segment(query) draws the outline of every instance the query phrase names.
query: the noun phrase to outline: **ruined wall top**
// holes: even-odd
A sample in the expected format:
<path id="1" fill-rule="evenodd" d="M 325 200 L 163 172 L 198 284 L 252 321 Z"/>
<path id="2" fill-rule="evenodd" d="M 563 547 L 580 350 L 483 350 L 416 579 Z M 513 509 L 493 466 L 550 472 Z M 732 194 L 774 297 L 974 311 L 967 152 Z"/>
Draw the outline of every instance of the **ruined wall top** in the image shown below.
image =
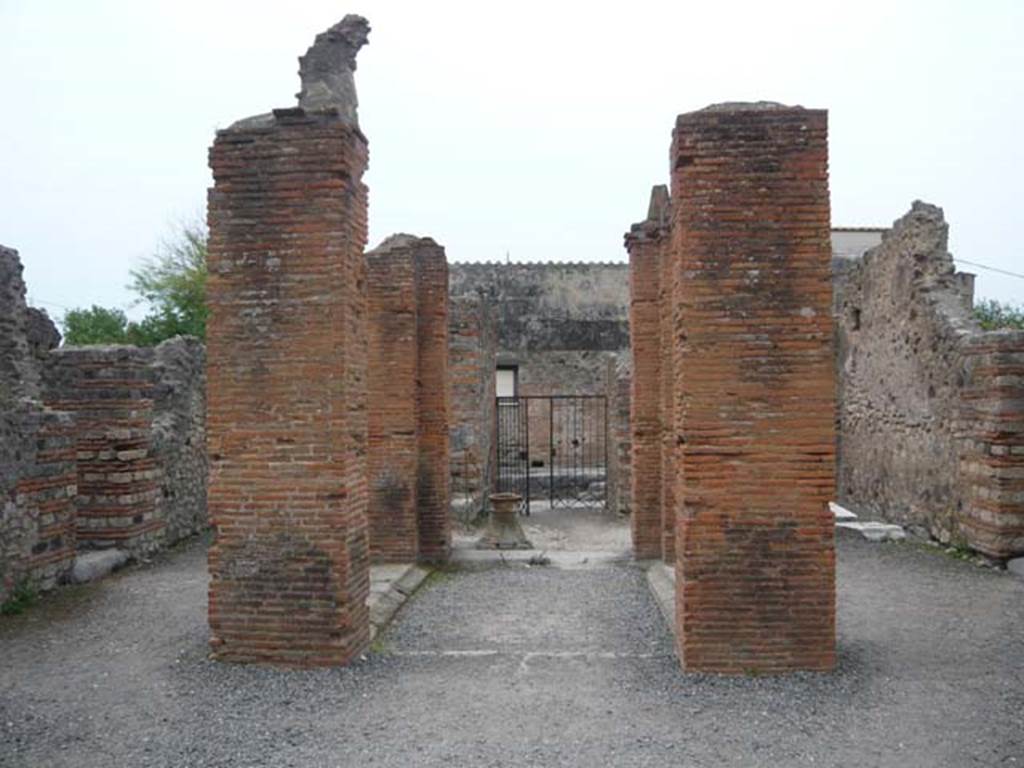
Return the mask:
<path id="1" fill-rule="evenodd" d="M 25 297 L 26 289 L 22 274 L 23 268 L 17 251 L 0 245 L 0 407 L 9 407 L 22 398 L 37 398 L 39 394 L 39 371 L 28 337 L 28 310 Z"/>
<path id="2" fill-rule="evenodd" d="M 670 225 L 671 203 L 670 195 L 667 185 L 654 185 L 651 191 L 648 208 L 647 218 L 643 221 L 633 224 L 624 237 L 628 249 L 630 243 L 640 240 L 657 239 L 667 234 Z"/>
<path id="3" fill-rule="evenodd" d="M 367 43 L 370 30 L 369 22 L 363 16 L 348 14 L 338 23 L 316 36 L 314 43 L 299 60 L 300 66 L 301 90 L 297 95 L 299 107 L 310 112 L 335 110 L 344 123 L 358 128 L 357 107 L 358 103 L 353 74 L 357 68 L 356 57 L 360 49 Z"/>

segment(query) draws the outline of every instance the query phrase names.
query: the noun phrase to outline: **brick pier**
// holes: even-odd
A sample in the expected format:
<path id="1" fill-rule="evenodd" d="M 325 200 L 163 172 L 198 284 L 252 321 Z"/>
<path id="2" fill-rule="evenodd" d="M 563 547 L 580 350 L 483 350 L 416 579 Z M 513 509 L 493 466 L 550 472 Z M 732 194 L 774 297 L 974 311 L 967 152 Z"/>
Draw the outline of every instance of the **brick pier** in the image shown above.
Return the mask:
<path id="1" fill-rule="evenodd" d="M 763 104 L 721 105 L 678 117 L 671 149 L 673 217 L 671 251 L 675 276 L 674 323 L 677 450 L 677 634 L 681 661 L 687 670 L 722 672 L 828 670 L 835 662 L 834 531 L 827 503 L 835 491 L 835 391 L 832 337 L 826 111 Z"/>
<path id="2" fill-rule="evenodd" d="M 368 427 L 369 431 L 368 469 L 370 546 L 373 562 L 391 563 L 445 560 L 452 546 L 449 509 L 448 280 L 445 250 L 431 239 L 395 234 L 367 255 L 367 280 L 369 363 Z"/>
<path id="3" fill-rule="evenodd" d="M 345 663 L 364 650 L 370 637 L 367 607 L 369 555 L 366 515 L 366 325 L 364 257 L 367 193 L 361 179 L 367 163 L 367 144 L 358 129 L 331 113 L 287 109 L 219 131 L 210 155 L 215 184 L 209 195 L 208 445 L 210 457 L 209 512 L 217 536 L 210 553 L 210 622 L 214 654 L 220 659 L 302 665 Z"/>

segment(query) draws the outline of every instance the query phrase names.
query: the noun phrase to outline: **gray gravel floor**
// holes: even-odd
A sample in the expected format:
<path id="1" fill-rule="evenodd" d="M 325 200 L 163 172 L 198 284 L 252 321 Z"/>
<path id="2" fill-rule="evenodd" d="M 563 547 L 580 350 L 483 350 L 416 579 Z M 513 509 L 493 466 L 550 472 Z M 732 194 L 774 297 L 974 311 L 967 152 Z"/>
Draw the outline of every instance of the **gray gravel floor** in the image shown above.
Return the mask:
<path id="1" fill-rule="evenodd" d="M 586 570 L 511 567 L 439 575 L 405 606 L 377 652 L 349 669 L 296 672 L 217 664 L 206 659 L 204 546 L 199 542 L 146 568 L 132 568 L 96 585 L 62 590 L 21 617 L 0 620 L 0 766 L 507 766 L 1024 766 L 1024 582 L 914 545 L 874 545 L 844 536 L 839 549 L 841 665 L 835 674 L 752 678 L 713 678 L 679 673 L 669 636 L 636 568 L 619 564 Z"/>

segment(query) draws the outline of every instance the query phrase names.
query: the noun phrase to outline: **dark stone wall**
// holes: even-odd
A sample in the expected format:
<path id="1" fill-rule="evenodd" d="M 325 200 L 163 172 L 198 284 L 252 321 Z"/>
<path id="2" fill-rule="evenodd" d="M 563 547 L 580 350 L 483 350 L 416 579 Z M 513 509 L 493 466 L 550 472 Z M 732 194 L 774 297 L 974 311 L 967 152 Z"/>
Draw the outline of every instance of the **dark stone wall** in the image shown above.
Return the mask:
<path id="1" fill-rule="evenodd" d="M 628 265 L 611 263 L 452 264 L 449 273 L 449 287 L 452 297 L 476 294 L 493 306 L 499 353 L 518 354 L 579 350 L 615 352 L 629 347 L 628 316 Z"/>

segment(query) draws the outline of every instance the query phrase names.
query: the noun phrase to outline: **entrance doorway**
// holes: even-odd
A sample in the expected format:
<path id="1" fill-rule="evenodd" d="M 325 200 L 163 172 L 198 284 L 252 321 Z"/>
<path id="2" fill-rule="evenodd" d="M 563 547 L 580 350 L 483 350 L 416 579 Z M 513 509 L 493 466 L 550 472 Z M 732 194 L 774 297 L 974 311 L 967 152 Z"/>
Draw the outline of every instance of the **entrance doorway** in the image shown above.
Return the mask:
<path id="1" fill-rule="evenodd" d="M 605 395 L 546 395 L 496 397 L 496 491 L 513 492 L 523 496 L 520 513 L 529 516 L 532 502 L 545 501 L 553 508 L 605 509 L 607 501 L 608 446 L 608 404 Z"/>

